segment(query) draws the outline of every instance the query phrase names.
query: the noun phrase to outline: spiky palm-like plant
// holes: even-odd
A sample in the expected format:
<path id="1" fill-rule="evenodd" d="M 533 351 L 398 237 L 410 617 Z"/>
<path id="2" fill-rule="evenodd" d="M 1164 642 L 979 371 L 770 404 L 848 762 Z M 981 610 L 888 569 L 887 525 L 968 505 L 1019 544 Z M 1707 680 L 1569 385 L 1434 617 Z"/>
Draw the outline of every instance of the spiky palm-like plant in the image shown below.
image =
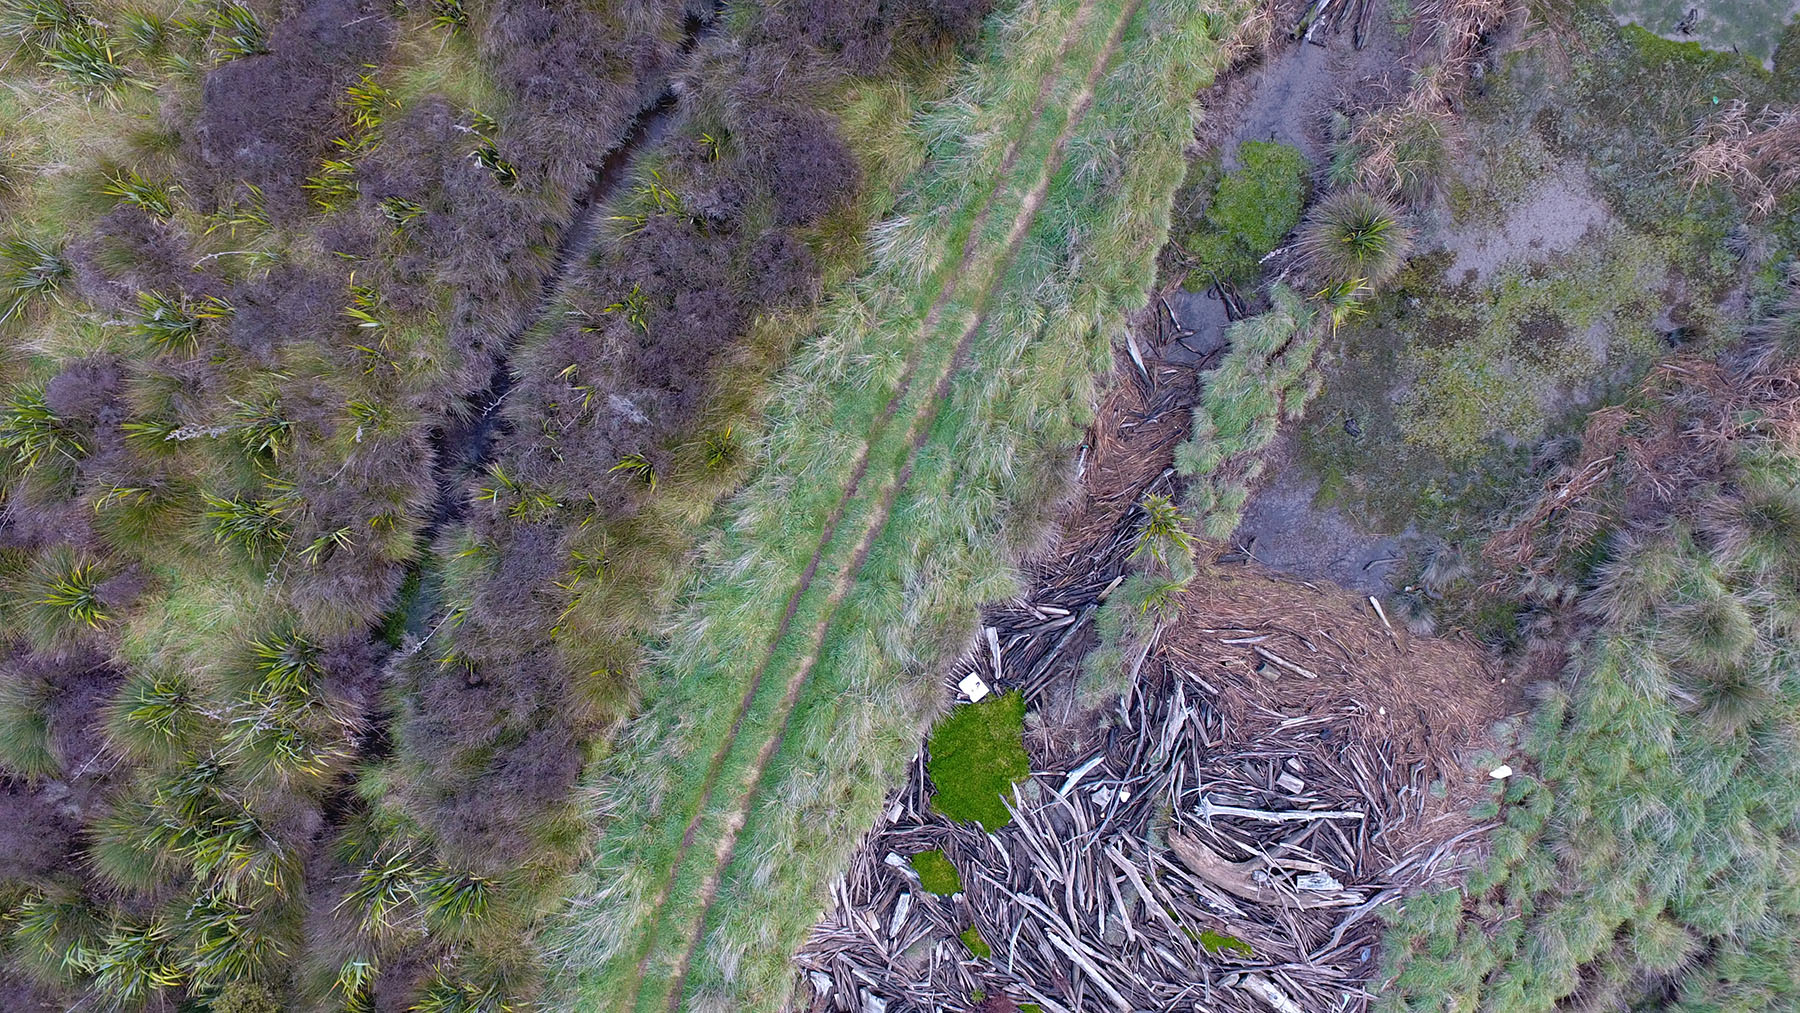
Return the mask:
<path id="1" fill-rule="evenodd" d="M 234 546 L 255 562 L 262 562 L 287 541 L 291 533 L 287 510 L 291 504 L 287 497 L 281 495 L 262 499 L 235 497 L 227 499 L 203 493 L 202 497 L 207 509 L 204 516 L 210 523 L 215 543 L 221 546 Z"/>
<path id="2" fill-rule="evenodd" d="M 1190 521 L 1168 495 L 1154 494 L 1144 498 L 1140 504 L 1147 516 L 1136 547 L 1130 558 L 1148 555 L 1159 565 L 1166 566 L 1172 565 L 1172 561 L 1192 550 L 1192 536 L 1186 528 Z"/>
<path id="3" fill-rule="evenodd" d="M 225 60 L 268 52 L 265 29 L 254 11 L 238 1 L 218 5 L 211 18 L 210 52 L 215 60 Z"/>
<path id="4" fill-rule="evenodd" d="M 1390 200 L 1364 190 L 1356 189 L 1332 194 L 1315 206 L 1302 229 L 1298 244 L 1310 272 L 1323 283 L 1345 283 L 1360 279 L 1377 287 L 1392 279 L 1404 264 L 1412 246 L 1413 231 L 1404 224 L 1402 210 Z"/>
<path id="5" fill-rule="evenodd" d="M 190 960 L 193 984 L 200 987 L 218 986 L 233 982 L 252 981 L 264 975 L 284 954 L 279 942 L 262 925 L 267 911 L 217 892 L 202 894 L 185 912 L 182 925 L 183 935 L 192 948 Z"/>
<path id="6" fill-rule="evenodd" d="M 133 169 L 122 168 L 107 177 L 99 190 L 101 194 L 112 199 L 115 205 L 135 207 L 158 219 L 167 220 L 176 214 L 175 195 L 178 189 L 175 185 L 149 180 Z"/>
<path id="7" fill-rule="evenodd" d="M 378 854 L 359 871 L 354 885 L 339 904 L 340 908 L 349 908 L 356 916 L 363 932 L 376 937 L 388 937 L 413 928 L 419 915 L 418 904 L 427 872 L 416 853 L 404 848 Z"/>
<path id="8" fill-rule="evenodd" d="M 12 924 L 10 949 L 14 957 L 41 976 L 54 980 L 73 983 L 92 973 L 103 950 L 106 924 L 88 901 L 68 889 L 32 890 L 8 915 Z"/>
<path id="9" fill-rule="evenodd" d="M 215 297 L 194 298 L 185 293 L 171 296 L 158 292 L 140 292 L 137 297 L 139 315 L 133 326 L 135 332 L 149 341 L 160 350 L 192 354 L 199 350 L 201 334 L 207 322 L 224 318 L 231 310 L 231 305 Z"/>
<path id="10" fill-rule="evenodd" d="M 88 27 L 91 21 L 87 13 L 69 0 L 5 0 L 0 5 L 0 36 L 13 38 L 42 49 L 54 45 L 61 37 L 79 32 Z"/>
<path id="11" fill-rule="evenodd" d="M 492 907 L 499 885 L 493 880 L 470 873 L 462 873 L 440 868 L 425 877 L 422 894 L 427 924 L 435 935 L 466 939 L 479 928 Z"/>
<path id="12" fill-rule="evenodd" d="M 272 695 L 308 695 L 322 671 L 318 660 L 320 649 L 316 644 L 300 634 L 290 632 L 276 634 L 251 642 L 251 649 L 262 690 Z"/>
<path id="13" fill-rule="evenodd" d="M 93 990 L 119 1008 L 130 1008 L 142 1005 L 159 993 L 182 984 L 187 977 L 177 958 L 173 928 L 159 919 L 143 923 L 123 922 L 114 924 L 106 934 L 93 970 Z"/>
<path id="14" fill-rule="evenodd" d="M 635 476 L 646 485 L 649 490 L 654 491 L 658 482 L 658 478 L 651 462 L 644 455 L 635 453 L 623 456 L 619 462 L 609 469 L 609 473 L 623 473 Z"/>
<path id="15" fill-rule="evenodd" d="M 47 301 L 60 302 L 60 289 L 73 273 L 73 269 L 59 244 L 21 237 L 0 240 L 0 325 L 21 318 L 35 306 Z"/>
<path id="16" fill-rule="evenodd" d="M 33 386 L 20 390 L 0 410 L 0 450 L 11 451 L 15 462 L 26 469 L 32 469 L 47 461 L 55 463 L 73 463 L 88 455 L 88 439 L 73 421 L 62 417 L 48 404 L 43 386 Z"/>
<path id="17" fill-rule="evenodd" d="M 137 672 L 130 675 L 109 708 L 107 722 L 108 735 L 114 745 L 141 759 L 168 760 L 178 757 L 190 747 L 205 722 L 195 690 L 186 675 L 171 672 L 159 673 Z"/>
<path id="18" fill-rule="evenodd" d="M 96 564 L 71 550 L 59 549 L 47 554 L 33 569 L 22 602 L 16 606 L 24 625 L 43 643 L 58 642 L 98 628 L 114 618 L 100 591 L 107 574 Z"/>
<path id="19" fill-rule="evenodd" d="M 98 30 L 90 28 L 60 35 L 55 41 L 44 48 L 41 66 L 61 72 L 75 87 L 112 98 L 122 86 L 135 82 L 131 73 L 116 53 L 107 37 Z"/>

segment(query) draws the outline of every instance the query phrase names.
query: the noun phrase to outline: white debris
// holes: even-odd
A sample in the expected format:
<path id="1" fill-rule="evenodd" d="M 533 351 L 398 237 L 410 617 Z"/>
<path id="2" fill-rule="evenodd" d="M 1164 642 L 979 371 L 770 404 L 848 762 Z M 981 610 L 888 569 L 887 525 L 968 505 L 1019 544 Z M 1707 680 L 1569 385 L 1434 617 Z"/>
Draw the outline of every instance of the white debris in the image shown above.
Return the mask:
<path id="1" fill-rule="evenodd" d="M 1514 772 L 1510 765 L 1502 764 L 1489 772 L 1490 777 L 1497 780 L 1510 777 Z"/>
<path id="2" fill-rule="evenodd" d="M 991 692 L 986 682 L 978 675 L 971 672 L 958 683 L 960 691 L 972 702 L 978 702 Z"/>
<path id="3" fill-rule="evenodd" d="M 1343 889 L 1343 884 L 1326 872 L 1313 872 L 1299 877 L 1296 882 L 1297 887 L 1301 890 L 1312 892 L 1335 892 Z"/>

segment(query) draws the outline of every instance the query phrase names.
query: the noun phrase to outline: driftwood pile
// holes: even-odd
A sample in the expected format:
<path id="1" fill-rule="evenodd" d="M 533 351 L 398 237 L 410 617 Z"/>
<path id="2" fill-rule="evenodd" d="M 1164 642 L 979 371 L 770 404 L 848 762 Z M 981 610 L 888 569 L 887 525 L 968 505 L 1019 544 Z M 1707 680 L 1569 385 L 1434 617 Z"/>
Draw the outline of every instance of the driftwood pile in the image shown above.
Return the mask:
<path id="1" fill-rule="evenodd" d="M 1038 1004 L 1046 1012 L 1234 1010 L 1257 1013 L 1363 1009 L 1368 997 L 1361 987 L 1378 969 L 1381 904 L 1456 866 L 1457 847 L 1484 827 L 1466 827 L 1454 837 L 1416 833 L 1431 797 L 1428 764 L 1405 762 L 1345 729 L 1355 713 L 1308 714 L 1245 741 L 1214 702 L 1218 688 L 1158 654 L 1154 677 L 1141 678 L 1104 739 L 1056 769 L 1038 771 L 1014 793 L 1015 822 L 991 834 L 930 812 L 923 755 L 836 893 L 836 908 L 799 956 L 813 1009 L 881 1013 L 984 1009 L 977 996 Z M 962 892 L 946 898 L 924 890 L 907 857 L 931 849 L 943 849 L 962 876 Z M 957 936 L 972 925 L 993 953 L 978 961 Z"/>

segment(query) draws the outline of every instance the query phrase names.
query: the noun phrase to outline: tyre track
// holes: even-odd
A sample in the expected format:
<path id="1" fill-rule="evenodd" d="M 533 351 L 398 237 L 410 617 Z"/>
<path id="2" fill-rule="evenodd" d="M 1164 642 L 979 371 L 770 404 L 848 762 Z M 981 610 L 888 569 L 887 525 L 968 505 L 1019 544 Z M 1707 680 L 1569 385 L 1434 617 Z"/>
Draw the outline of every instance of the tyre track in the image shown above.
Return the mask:
<path id="1" fill-rule="evenodd" d="M 980 236 L 995 206 L 1008 191 L 1006 184 L 1024 144 L 1045 112 L 1071 52 L 1078 44 L 1099 0 L 1082 0 L 1066 33 L 1066 40 L 1041 80 L 1032 107 L 1005 150 L 988 194 L 964 233 L 956 267 L 948 273 L 920 326 L 920 336 L 889 400 L 865 438 L 849 480 L 824 525 L 813 552 L 741 700 L 730 729 L 710 760 L 699 804 L 685 828 L 676 856 L 654 901 L 629 988 L 627 1008 L 637 1008 L 670 900 L 714 799 L 726 765 L 800 607 L 836 537 L 837 530 L 867 475 L 874 448 L 906 399 L 946 309 L 959 293 L 960 282 L 980 253 Z M 979 327 L 988 299 L 1001 284 L 1052 175 L 1046 172 L 1013 225 L 1000 271 L 982 295 L 976 318 L 966 331 L 931 394 L 932 417 L 959 360 Z M 1112 57 L 1117 41 L 1139 5 L 1133 3 L 1107 43 L 1052 150 L 1060 152 L 1091 98 L 1092 85 Z M 853 578 L 836 589 L 827 604 L 826 615 L 815 628 L 814 640 L 821 643 L 829 618 L 854 582 Z M 691 944 L 680 960 L 670 1008 L 677 1008 L 692 952 Z M 915 413 L 908 456 L 901 473 L 909 476 L 923 436 Z M 791 678 L 782 703 L 782 733 L 800 689 Z M 717 868 L 708 878 L 699 925 L 703 926 L 718 880 Z M 865 536 L 851 562 L 849 572 L 858 573 L 874 538 Z M 773 750 L 766 743 L 753 769 L 752 786 L 759 781 Z M 893 484 L 877 512 L 883 524 L 900 486 Z M 733 842 L 744 821 L 740 818 L 728 821 L 726 838 Z M 802 685 L 817 655 L 816 645 L 800 672 Z M 715 854 L 731 854 L 723 842 Z M 780 732 L 769 741 L 779 746 Z"/>
<path id="2" fill-rule="evenodd" d="M 995 294 L 1002 289 L 1060 166 L 1068 144 L 1090 109 L 1098 82 L 1111 67 L 1127 32 L 1142 6 L 1142 0 L 1133 0 L 1121 13 L 1100 56 L 1078 92 L 1066 124 L 1053 143 L 1039 179 L 1025 199 L 1010 230 L 997 273 L 982 295 L 950 358 L 908 429 L 907 459 L 886 488 L 848 566 L 838 578 L 821 617 L 812 630 L 808 651 L 785 686 L 779 729 L 762 746 L 731 811 L 715 851 L 714 864 L 700 890 L 701 907 L 678 964 L 667 1008 L 673 1013 L 680 1009 L 693 956 L 705 936 L 706 923 L 769 765 L 784 743 L 790 720 L 820 658 L 838 609 L 854 588 L 870 552 L 883 533 L 902 492 L 906 488 L 960 367 L 968 360 L 974 341 L 986 324 L 989 305 Z M 796 610 L 803 586 L 791 600 L 787 620 Z M 965 246 L 965 263 L 971 258 L 974 241 Z M 932 310 L 935 315 L 949 299 L 942 297 Z M 1008 156 L 1016 157 L 1017 139 Z M 900 397 L 888 406 L 890 416 Z M 817 566 L 808 569 L 809 582 Z M 1092 9 L 1084 4 L 1083 15 Z"/>

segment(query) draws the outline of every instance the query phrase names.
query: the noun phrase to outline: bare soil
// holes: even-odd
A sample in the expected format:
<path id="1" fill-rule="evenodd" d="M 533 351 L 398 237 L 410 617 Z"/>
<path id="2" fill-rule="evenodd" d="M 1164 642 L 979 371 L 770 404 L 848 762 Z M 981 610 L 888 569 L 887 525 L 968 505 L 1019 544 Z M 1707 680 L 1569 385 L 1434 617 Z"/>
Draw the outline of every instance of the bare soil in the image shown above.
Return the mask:
<path id="1" fill-rule="evenodd" d="M 1410 529 L 1396 534 L 1367 533 L 1335 506 L 1318 504 L 1319 482 L 1302 467 L 1289 464 L 1293 441 L 1291 432 L 1283 435 L 1270 450 L 1269 469 L 1273 477 L 1258 489 L 1247 506 L 1232 541 L 1236 549 L 1257 563 L 1304 579 L 1323 580 L 1366 594 L 1384 595 L 1393 590 L 1392 581 L 1403 558 Z"/>
<path id="2" fill-rule="evenodd" d="M 1501 267 L 1545 262 L 1551 255 L 1571 251 L 1593 231 L 1604 228 L 1614 219 L 1604 199 L 1592 188 L 1584 168 L 1571 160 L 1536 182 L 1526 196 L 1509 210 L 1502 224 L 1471 223 L 1447 232 L 1442 245 L 1456 256 L 1446 275 L 1452 283 L 1472 282 L 1487 283 Z"/>

